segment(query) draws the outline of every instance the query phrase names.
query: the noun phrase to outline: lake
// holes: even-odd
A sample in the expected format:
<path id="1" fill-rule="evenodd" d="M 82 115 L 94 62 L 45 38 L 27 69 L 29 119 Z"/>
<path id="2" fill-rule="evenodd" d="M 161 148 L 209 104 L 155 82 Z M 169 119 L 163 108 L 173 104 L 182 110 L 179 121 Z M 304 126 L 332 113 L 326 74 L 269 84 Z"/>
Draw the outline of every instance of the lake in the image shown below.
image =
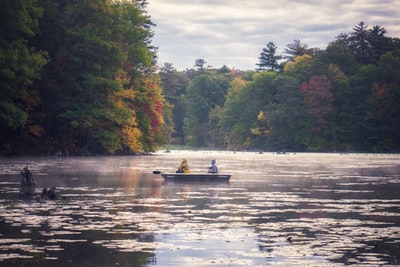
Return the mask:
<path id="1" fill-rule="evenodd" d="M 286 154 L 216 151 L 161 151 L 153 155 L 117 157 L 20 157 L 0 159 L 0 266 L 225 266 L 337 266 L 352 265 L 365 266 L 400 265 L 400 154 L 344 154 L 290 153 Z M 183 157 L 187 159 L 192 172 L 206 172 L 212 158 L 216 158 L 220 172 L 233 173 L 230 183 L 208 182 L 166 182 L 152 171 L 174 172 Z M 57 186 L 58 200 L 19 199 L 20 172 L 25 165 L 29 167 L 35 178 L 38 196 L 44 187 Z"/>

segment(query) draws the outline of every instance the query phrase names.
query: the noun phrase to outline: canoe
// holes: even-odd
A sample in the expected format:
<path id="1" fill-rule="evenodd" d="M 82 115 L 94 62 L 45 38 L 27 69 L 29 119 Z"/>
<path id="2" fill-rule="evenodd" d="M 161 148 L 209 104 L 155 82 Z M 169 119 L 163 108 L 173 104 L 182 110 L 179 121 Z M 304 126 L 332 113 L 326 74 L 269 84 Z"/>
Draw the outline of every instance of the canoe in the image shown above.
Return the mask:
<path id="1" fill-rule="evenodd" d="M 233 174 L 219 173 L 214 174 L 210 173 L 161 173 L 162 177 L 166 180 L 172 180 L 199 181 L 229 181 L 229 180 L 232 175 Z"/>

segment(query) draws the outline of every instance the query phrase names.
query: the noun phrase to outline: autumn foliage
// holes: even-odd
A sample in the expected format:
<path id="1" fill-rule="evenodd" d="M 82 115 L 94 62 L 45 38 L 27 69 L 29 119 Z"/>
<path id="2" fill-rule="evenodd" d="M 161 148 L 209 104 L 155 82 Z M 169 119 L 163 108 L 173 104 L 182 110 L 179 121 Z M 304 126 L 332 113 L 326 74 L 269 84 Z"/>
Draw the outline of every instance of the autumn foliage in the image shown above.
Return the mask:
<path id="1" fill-rule="evenodd" d="M 0 135 L 2 145 L 0 154 L 52 154 L 58 152 L 71 155 L 116 154 L 133 154 L 152 151 L 167 141 L 173 130 L 164 125 L 163 115 L 165 101 L 161 93 L 160 82 L 155 72 L 155 51 L 151 44 L 152 33 L 151 29 L 153 25 L 146 11 L 146 1 L 120 1 L 102 0 L 62 1 L 58 0 L 28 1 L 15 1 L 12 8 L 4 9 L 0 12 L 7 12 L 7 19 L 12 20 L 14 15 L 19 16 L 17 24 L 1 23 L 0 32 L 5 37 L 5 32 L 14 32 L 15 36 L 1 42 L 13 49 L 23 49 L 25 61 L 19 60 L 17 68 L 27 70 L 24 80 L 18 81 L 19 77 L 10 75 L 10 80 L 7 84 L 14 87 L 2 94 L 0 101 L 0 109 L 4 108 L 0 121 L 5 130 Z M 0 66 L 3 69 L 11 69 L 10 60 L 7 65 Z M 7 52 L 2 45 L 0 52 Z M 24 88 L 19 93 L 17 88 Z"/>
<path id="2" fill-rule="evenodd" d="M 333 95 L 331 91 L 332 87 L 331 83 L 325 75 L 319 76 L 315 75 L 310 78 L 309 82 L 305 82 L 301 85 L 300 89 L 304 96 L 304 101 L 309 113 L 314 117 L 316 121 L 314 127 L 312 128 L 312 132 L 316 132 L 321 131 L 321 128 L 325 126 L 327 122 L 325 118 L 326 115 L 333 110 L 332 104 L 333 100 Z"/>

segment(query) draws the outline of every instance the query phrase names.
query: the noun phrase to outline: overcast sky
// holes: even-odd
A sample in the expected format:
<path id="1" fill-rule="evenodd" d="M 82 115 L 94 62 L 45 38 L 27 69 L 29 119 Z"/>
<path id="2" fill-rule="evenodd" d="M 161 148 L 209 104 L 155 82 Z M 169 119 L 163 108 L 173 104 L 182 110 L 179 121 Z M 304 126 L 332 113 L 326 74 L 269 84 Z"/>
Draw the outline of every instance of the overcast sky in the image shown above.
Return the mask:
<path id="1" fill-rule="evenodd" d="M 400 38 L 400 0 L 394 0 L 259 0 L 149 0 L 148 12 L 153 22 L 157 24 L 154 29 L 153 45 L 158 46 L 158 63 L 161 67 L 166 62 L 172 63 L 179 70 L 193 67 L 196 59 L 204 59 L 208 65 L 218 68 L 224 65 L 243 70 L 254 70 L 262 49 L 272 40 L 278 48 L 278 54 L 282 52 L 286 45 L 295 39 L 299 39 L 310 47 L 317 47 L 323 49 L 341 33 L 348 33 L 352 31 L 352 27 L 362 21 L 370 27 L 376 25 L 382 26 L 388 31 L 387 36 Z"/>

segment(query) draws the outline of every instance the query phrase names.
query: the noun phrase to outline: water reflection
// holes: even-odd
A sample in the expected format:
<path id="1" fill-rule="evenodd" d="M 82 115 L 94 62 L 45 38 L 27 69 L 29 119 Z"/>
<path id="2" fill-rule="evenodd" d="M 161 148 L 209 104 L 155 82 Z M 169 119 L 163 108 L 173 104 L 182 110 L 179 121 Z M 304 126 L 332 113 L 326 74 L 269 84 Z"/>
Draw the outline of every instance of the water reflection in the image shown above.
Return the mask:
<path id="1" fill-rule="evenodd" d="M 269 265 L 288 266 L 397 265 L 400 259 L 400 195 L 399 155 L 363 155 L 309 154 L 283 155 L 216 152 L 174 152 L 169 154 L 137 157 L 72 158 L 57 160 L 50 158 L 24 158 L 2 159 L 0 165 L 0 266 L 235 266 L 264 266 Z M 161 176 L 152 174 L 152 170 L 171 171 L 182 157 L 188 158 L 192 171 L 204 171 L 210 158 L 217 158 L 221 170 L 232 170 L 233 176 L 230 183 L 164 182 Z M 56 201 L 43 201 L 39 199 L 24 201 L 18 199 L 19 172 L 26 164 L 33 171 L 39 189 L 55 185 L 62 198 Z"/>

